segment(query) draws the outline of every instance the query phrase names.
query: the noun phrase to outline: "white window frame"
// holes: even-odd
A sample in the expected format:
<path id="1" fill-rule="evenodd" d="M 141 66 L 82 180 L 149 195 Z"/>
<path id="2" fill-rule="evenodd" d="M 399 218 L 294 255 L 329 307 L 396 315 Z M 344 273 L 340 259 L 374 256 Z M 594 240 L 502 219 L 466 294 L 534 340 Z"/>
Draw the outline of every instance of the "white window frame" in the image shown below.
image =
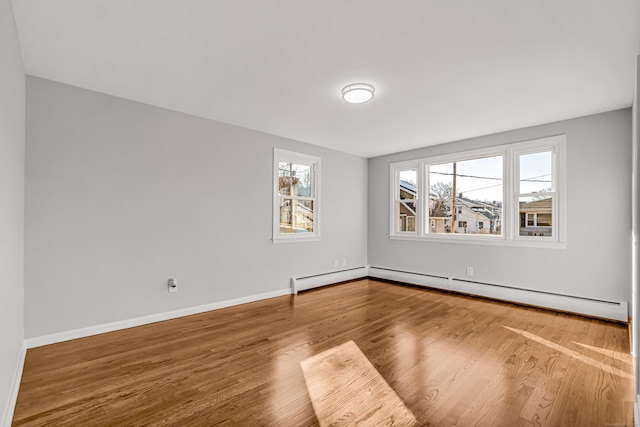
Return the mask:
<path id="1" fill-rule="evenodd" d="M 520 197 L 529 197 L 535 195 L 551 196 L 552 200 L 552 236 L 519 236 L 520 222 L 520 217 L 519 210 L 514 213 L 515 217 L 512 223 L 514 240 L 522 241 L 560 243 L 566 242 L 566 223 L 565 216 L 559 216 L 559 214 L 565 215 L 566 207 L 565 202 L 564 188 L 565 182 L 564 175 L 560 176 L 560 173 L 566 173 L 566 168 L 564 164 L 559 165 L 560 159 L 564 162 L 565 156 L 565 137 L 558 144 L 534 144 L 535 141 L 519 146 L 512 151 L 513 160 L 513 185 L 514 203 L 518 205 Z M 533 154 L 551 151 L 552 163 L 552 182 L 551 191 L 546 193 L 519 193 L 520 174 L 519 170 L 520 164 L 519 159 L 521 155 Z M 525 228 L 537 227 L 537 214 L 533 214 L 534 226 L 528 226 L 529 214 L 525 214 Z M 562 204 L 558 203 L 562 199 Z M 558 223 L 562 220 L 562 224 Z"/>
<path id="2" fill-rule="evenodd" d="M 526 214 L 525 212 L 525 228 L 537 227 L 536 226 L 536 213 L 531 214 L 527 212 Z M 531 225 L 529 225 L 529 219 L 530 215 L 532 218 L 533 224 Z"/>
<path id="3" fill-rule="evenodd" d="M 410 161 L 393 164 L 397 167 L 392 168 L 391 174 L 392 178 L 391 197 L 392 203 L 391 207 L 390 226 L 394 235 L 401 236 L 416 237 L 422 234 L 423 221 L 421 221 L 422 213 L 421 215 L 422 207 L 420 201 L 420 194 L 422 186 L 422 182 L 420 170 L 420 163 L 415 161 Z M 400 199 L 400 171 L 415 169 L 417 182 L 416 181 L 417 192 L 415 201 L 416 210 L 415 225 L 416 231 L 399 231 L 399 222 L 400 215 L 398 211 L 399 203 L 406 199 Z"/>
<path id="4" fill-rule="evenodd" d="M 525 213 L 525 227 L 523 228 L 534 228 L 538 227 L 538 223 L 537 219 L 538 213 L 527 213 L 529 212 Z M 529 225 L 529 219 L 532 219 L 533 225 Z"/>
<path id="5" fill-rule="evenodd" d="M 389 238 L 401 240 L 417 240 L 453 243 L 551 248 L 562 249 L 566 248 L 567 211 L 566 206 L 566 134 L 548 137 L 480 149 L 394 163 L 390 163 L 390 221 Z M 439 233 L 432 233 L 427 225 L 429 208 L 429 166 L 452 162 L 458 162 L 493 156 L 503 156 L 503 192 L 502 235 L 472 234 L 455 233 L 451 234 Z M 552 192 L 543 194 L 552 196 L 552 236 L 519 236 L 520 223 L 519 198 L 527 194 L 519 194 L 519 155 L 552 150 L 552 173 L 553 177 Z M 416 232 L 398 232 L 396 216 L 399 186 L 399 171 L 414 168 L 418 170 L 417 179 Z"/>
<path id="6" fill-rule="evenodd" d="M 321 238 L 320 229 L 320 174 L 321 159 L 315 156 L 281 149 L 274 147 L 273 156 L 273 220 L 272 239 L 273 243 L 284 243 L 318 241 Z M 280 203 L 282 199 L 310 200 L 313 201 L 313 232 L 305 233 L 280 233 Z M 279 193 L 279 162 L 284 162 L 300 164 L 310 166 L 312 175 L 311 193 L 311 197 L 295 196 L 281 196 Z"/>

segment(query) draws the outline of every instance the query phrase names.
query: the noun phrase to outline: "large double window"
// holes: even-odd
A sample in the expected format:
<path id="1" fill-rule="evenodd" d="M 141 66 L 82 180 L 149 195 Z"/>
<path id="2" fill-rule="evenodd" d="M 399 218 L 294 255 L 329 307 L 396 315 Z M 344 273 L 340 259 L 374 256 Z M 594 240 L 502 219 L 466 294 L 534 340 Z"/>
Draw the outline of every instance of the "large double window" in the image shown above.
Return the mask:
<path id="1" fill-rule="evenodd" d="M 319 188 L 320 158 L 300 153 L 297 153 L 275 148 L 274 153 L 274 187 L 273 242 L 279 242 L 309 240 L 317 240 L 319 236 Z"/>
<path id="2" fill-rule="evenodd" d="M 391 213 L 390 238 L 435 239 L 472 243 L 507 244 L 533 246 L 563 247 L 565 243 L 565 214 L 564 168 L 566 139 L 564 135 L 449 155 L 426 158 L 391 164 Z"/>

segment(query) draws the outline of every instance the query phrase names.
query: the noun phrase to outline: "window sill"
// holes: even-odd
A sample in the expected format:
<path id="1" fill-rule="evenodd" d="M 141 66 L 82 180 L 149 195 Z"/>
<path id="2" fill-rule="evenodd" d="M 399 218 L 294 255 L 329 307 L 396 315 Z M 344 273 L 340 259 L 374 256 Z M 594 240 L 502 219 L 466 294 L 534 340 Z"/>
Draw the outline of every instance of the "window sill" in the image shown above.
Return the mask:
<path id="1" fill-rule="evenodd" d="M 320 241 L 320 236 L 305 236 L 303 237 L 282 237 L 272 238 L 273 245 L 274 244 L 288 243 L 307 242 Z"/>
<path id="2" fill-rule="evenodd" d="M 557 249 L 567 249 L 567 242 L 547 241 L 519 240 L 509 240 L 499 237 L 494 238 L 486 237 L 477 238 L 466 236 L 454 237 L 448 236 L 444 237 L 426 236 L 396 235 L 389 235 L 389 239 L 393 240 L 410 241 L 417 241 L 433 243 L 445 243 L 475 245 L 498 246 L 534 248 Z"/>

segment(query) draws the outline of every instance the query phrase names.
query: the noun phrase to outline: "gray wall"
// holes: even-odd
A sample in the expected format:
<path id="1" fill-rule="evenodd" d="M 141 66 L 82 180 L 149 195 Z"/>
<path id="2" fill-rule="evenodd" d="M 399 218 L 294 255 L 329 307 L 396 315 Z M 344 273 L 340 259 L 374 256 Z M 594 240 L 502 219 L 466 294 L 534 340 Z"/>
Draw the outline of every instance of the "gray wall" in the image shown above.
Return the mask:
<path id="1" fill-rule="evenodd" d="M 334 271 L 334 259 L 347 259 L 349 268 L 366 264 L 367 159 L 101 94 L 29 76 L 27 83 L 27 114 L 25 298 L 27 338 L 289 288 L 289 277 Z M 322 157 L 321 206 L 322 240 L 316 243 L 272 244 L 272 152 L 274 146 Z M 169 277 L 177 277 L 180 291 L 170 295 L 165 284 Z"/>
<path id="2" fill-rule="evenodd" d="M 1 418 L 5 416 L 12 384 L 24 338 L 24 282 L 23 278 L 24 198 L 25 98 L 25 78 L 21 55 L 13 15 L 11 0 L 0 0 L 0 272 L 2 272 L 2 293 L 0 300 L 0 425 L 4 424 Z"/>
<path id="3" fill-rule="evenodd" d="M 370 265 L 465 278 L 465 266 L 474 266 L 474 280 L 566 294 L 605 299 L 631 301 L 631 142 L 631 109 L 617 111 L 508 132 L 370 159 L 369 164 L 369 225 L 368 258 Z M 547 249 L 438 243 L 390 240 L 387 236 L 389 224 L 389 163 L 398 161 L 456 152 L 468 149 L 528 140 L 559 134 L 567 134 L 567 249 Z"/>

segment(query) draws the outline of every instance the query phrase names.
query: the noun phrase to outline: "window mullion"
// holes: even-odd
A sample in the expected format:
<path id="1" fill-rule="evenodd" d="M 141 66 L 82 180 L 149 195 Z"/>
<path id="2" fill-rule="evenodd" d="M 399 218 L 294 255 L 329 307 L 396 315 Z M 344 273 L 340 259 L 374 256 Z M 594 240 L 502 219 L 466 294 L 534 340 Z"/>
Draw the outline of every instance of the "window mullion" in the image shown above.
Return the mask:
<path id="1" fill-rule="evenodd" d="M 516 160 L 517 154 L 512 149 L 506 149 L 505 154 L 504 173 L 506 178 L 505 182 L 504 193 L 505 194 L 503 206 L 503 218 L 505 222 L 504 227 L 504 236 L 505 240 L 512 240 L 517 226 L 519 222 L 519 218 L 515 212 L 511 211 L 517 204 L 517 198 L 515 184 L 519 173 Z"/>

